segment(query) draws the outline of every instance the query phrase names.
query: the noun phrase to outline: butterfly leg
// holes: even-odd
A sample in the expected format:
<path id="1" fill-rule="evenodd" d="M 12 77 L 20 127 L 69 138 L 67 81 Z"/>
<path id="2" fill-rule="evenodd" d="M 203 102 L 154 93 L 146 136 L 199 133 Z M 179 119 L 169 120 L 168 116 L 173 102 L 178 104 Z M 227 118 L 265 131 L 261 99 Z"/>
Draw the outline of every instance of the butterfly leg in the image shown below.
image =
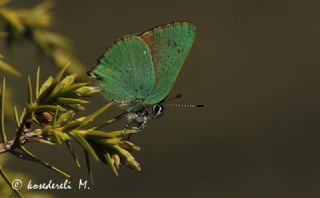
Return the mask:
<path id="1" fill-rule="evenodd" d="M 133 120 L 128 120 L 128 122 L 123 131 L 123 134 L 125 134 L 125 131 L 128 129 L 133 129 L 139 131 L 140 131 L 139 127 L 133 126 L 131 126 L 131 124 Z M 129 142 L 131 135 L 132 137 L 132 133 L 130 133 L 131 134 L 128 134 L 127 139 Z"/>
<path id="2" fill-rule="evenodd" d="M 128 121 L 125 127 L 122 132 L 122 134 L 125 134 L 125 131 L 128 129 L 140 130 L 136 127 L 134 126 L 132 126 L 133 121 L 139 116 L 135 113 L 129 113 L 127 117 L 128 119 Z M 127 139 L 129 140 L 131 135 L 132 134 L 129 134 Z"/>
<path id="3" fill-rule="evenodd" d="M 139 127 L 133 126 L 132 127 L 133 120 L 128 120 L 128 122 L 125 127 L 123 131 L 123 133 L 128 129 L 140 130 L 139 129 Z"/>
<path id="4" fill-rule="evenodd" d="M 139 131 L 145 128 L 148 118 L 147 116 L 143 116 L 143 118 L 142 122 L 140 122 L 138 127 L 137 127 Z"/>
<path id="5" fill-rule="evenodd" d="M 125 132 L 125 130 L 130 128 L 135 130 L 140 131 L 144 128 L 147 122 L 148 118 L 147 116 L 135 113 L 134 113 L 132 114 L 128 117 L 128 119 L 129 117 L 128 122 L 124 130 Z M 137 126 L 132 126 L 132 124 L 133 122 L 137 124 Z M 129 134 L 128 136 L 128 140 L 129 140 L 132 134 Z"/>

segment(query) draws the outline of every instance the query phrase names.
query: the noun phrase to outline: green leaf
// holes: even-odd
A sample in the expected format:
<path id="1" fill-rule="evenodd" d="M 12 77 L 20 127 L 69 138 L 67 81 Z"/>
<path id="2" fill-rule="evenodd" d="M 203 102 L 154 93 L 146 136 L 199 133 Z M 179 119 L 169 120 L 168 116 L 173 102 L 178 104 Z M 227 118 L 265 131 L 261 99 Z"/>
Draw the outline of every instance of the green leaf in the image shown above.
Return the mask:
<path id="1" fill-rule="evenodd" d="M 68 67 L 70 63 L 68 63 L 70 62 L 66 63 L 64 67 L 62 67 L 58 73 L 54 78 L 53 81 L 54 83 L 58 83 L 61 79 L 63 75 Z"/>
<path id="2" fill-rule="evenodd" d="M 13 10 L 2 7 L 0 11 L 0 17 L 2 17 L 16 32 L 20 34 L 25 31 L 25 28 L 20 19 L 19 15 L 14 11 Z"/>
<path id="3" fill-rule="evenodd" d="M 89 174 L 90 179 L 92 184 L 93 184 L 93 175 L 91 167 L 90 158 L 88 151 L 84 149 L 85 160 L 88 174 Z"/>
<path id="4" fill-rule="evenodd" d="M 49 164 L 48 162 L 44 161 L 41 160 L 32 153 L 27 149 L 23 146 L 18 147 L 26 154 L 40 164 L 56 172 L 66 177 L 70 177 L 70 175 L 59 169 Z"/>
<path id="5" fill-rule="evenodd" d="M 136 170 L 139 171 L 141 170 L 141 168 L 139 164 L 130 153 L 126 150 L 117 145 L 113 145 L 112 148 L 114 148 L 123 159 L 124 157 L 127 166 Z"/>
<path id="6" fill-rule="evenodd" d="M 60 80 L 62 81 L 58 84 L 61 85 L 62 88 L 64 88 L 68 87 L 73 84 L 78 75 L 74 73 L 75 74 L 68 75 L 62 80 Z"/>
<path id="7" fill-rule="evenodd" d="M 139 151 L 140 149 L 140 147 L 131 142 L 127 141 L 120 141 L 118 145 L 128 151 Z"/>
<path id="8" fill-rule="evenodd" d="M 22 76 L 20 72 L 7 63 L 0 59 L 0 70 L 1 70 L 6 73 L 19 77 L 21 77 Z"/>
<path id="9" fill-rule="evenodd" d="M 55 87 L 54 87 L 52 91 L 48 97 L 56 97 L 62 93 L 63 89 L 69 86 L 74 83 L 74 81 L 77 76 L 76 74 L 71 74 L 73 75 L 69 75 L 64 78 L 61 82 L 57 82 Z"/>
<path id="10" fill-rule="evenodd" d="M 36 75 L 35 84 L 36 82 L 35 89 L 35 95 L 37 99 L 39 95 L 39 87 L 40 81 L 39 83 L 40 79 L 40 67 L 38 66 Z"/>
<path id="11" fill-rule="evenodd" d="M 30 76 L 28 76 L 28 103 L 31 104 L 33 103 L 33 97 L 32 88 L 32 84 Z"/>
<path id="12" fill-rule="evenodd" d="M 115 154 L 112 154 L 111 157 L 113 159 L 115 167 L 117 168 L 115 169 L 119 169 L 120 164 L 121 164 L 119 155 Z"/>
<path id="13" fill-rule="evenodd" d="M 70 140 L 66 140 L 68 141 L 65 141 L 66 145 L 74 160 L 76 164 L 79 168 L 81 167 L 78 159 L 75 152 L 72 147 L 71 141 Z"/>
<path id="14" fill-rule="evenodd" d="M 33 109 L 32 110 L 37 112 L 52 111 L 58 110 L 60 111 L 64 111 L 66 110 L 62 107 L 58 105 L 40 105 L 33 107 Z"/>
<path id="15" fill-rule="evenodd" d="M 20 125 L 20 122 L 18 114 L 17 108 L 18 107 L 14 106 L 14 115 L 17 129 Z"/>
<path id="16" fill-rule="evenodd" d="M 3 80 L 1 92 L 1 110 L 0 114 L 1 118 L 0 122 L 1 128 L 2 142 L 5 143 L 7 142 L 7 139 L 5 129 L 4 115 L 5 109 L 4 111 L 5 101 L 5 90 L 6 82 L 4 77 Z"/>
<path id="17" fill-rule="evenodd" d="M 109 108 L 110 108 L 113 103 L 111 102 L 106 105 L 102 107 L 95 112 L 88 116 L 83 120 L 83 122 L 82 126 L 83 126 L 90 122 L 95 118 L 101 114 Z"/>
<path id="18" fill-rule="evenodd" d="M 107 163 L 115 174 L 118 176 L 118 173 L 114 163 L 114 160 L 113 160 L 108 152 L 107 151 L 104 155 L 105 159 Z"/>
<path id="19" fill-rule="evenodd" d="M 22 122 L 27 110 L 26 111 L 26 107 L 24 107 L 21 114 L 19 118 L 19 123 L 21 123 Z"/>
<path id="20" fill-rule="evenodd" d="M 134 129 L 126 129 L 128 130 L 123 131 L 125 130 L 120 130 L 109 132 L 102 131 L 96 130 L 88 130 L 86 134 L 87 135 L 100 137 L 109 138 L 113 138 L 123 135 L 131 134 L 139 132 L 138 131 Z"/>
<path id="21" fill-rule="evenodd" d="M 49 87 L 50 87 L 53 81 L 53 77 L 51 76 L 48 78 L 47 79 L 42 85 L 40 89 L 39 94 L 41 94 Z"/>
<path id="22" fill-rule="evenodd" d="M 88 101 L 76 98 L 69 98 L 59 97 L 58 99 L 58 103 L 63 104 L 83 104 L 81 105 L 89 103 Z"/>
<path id="23" fill-rule="evenodd" d="M 75 91 L 80 88 L 84 86 L 88 85 L 88 83 L 75 83 L 69 86 L 64 88 L 64 89 L 61 93 L 61 95 L 69 94 L 71 92 Z"/>
<path id="24" fill-rule="evenodd" d="M 87 97 L 93 95 L 95 93 L 97 93 L 101 91 L 99 87 L 85 86 L 83 86 L 75 90 L 75 93 L 80 96 L 85 97 Z"/>
<path id="25" fill-rule="evenodd" d="M 69 122 L 62 127 L 62 131 L 66 132 L 70 132 L 71 131 L 79 128 L 80 127 L 81 127 L 83 121 L 81 120 L 73 120 Z"/>
<path id="26" fill-rule="evenodd" d="M 58 124 L 62 124 L 62 125 L 70 121 L 75 114 L 73 111 L 68 111 L 66 112 L 61 114 L 58 118 L 57 122 Z"/>
<path id="27" fill-rule="evenodd" d="M 71 50 L 71 45 L 70 41 L 61 35 L 47 30 L 39 30 L 39 29 L 33 32 L 33 38 L 39 46 L 40 45 L 43 49 L 43 50 L 47 52 L 48 54 L 51 51 L 53 46 L 55 47 L 53 48 L 59 48 L 69 50 Z"/>
<path id="28" fill-rule="evenodd" d="M 79 119 L 72 121 L 65 125 L 64 125 L 62 130 L 66 132 L 73 130 L 79 129 L 81 127 L 86 125 L 94 119 L 99 115 L 108 109 L 112 104 L 113 103 L 108 103 L 108 104 L 102 107 L 95 112 L 90 115 L 89 115 L 85 117 L 80 118 L 82 119 L 77 118 Z"/>
<path id="29" fill-rule="evenodd" d="M 99 159 L 96 153 L 87 140 L 83 137 L 82 136 L 81 134 L 77 133 L 77 131 L 73 131 L 69 133 L 71 134 L 69 135 L 72 135 L 77 142 L 85 149 L 93 156 L 95 160 L 99 161 Z"/>
<path id="30" fill-rule="evenodd" d="M 84 106 L 79 104 L 65 104 L 65 107 L 69 109 L 75 111 L 73 112 L 77 112 L 81 110 L 85 110 Z"/>

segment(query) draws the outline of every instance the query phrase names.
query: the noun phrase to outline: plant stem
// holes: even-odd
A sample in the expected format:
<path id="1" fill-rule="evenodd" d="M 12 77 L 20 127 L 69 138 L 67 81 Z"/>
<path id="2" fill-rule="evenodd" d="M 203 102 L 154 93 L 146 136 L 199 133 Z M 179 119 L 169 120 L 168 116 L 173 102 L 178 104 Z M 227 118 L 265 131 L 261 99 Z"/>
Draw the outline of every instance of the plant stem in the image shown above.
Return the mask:
<path id="1" fill-rule="evenodd" d="M 8 141 L 5 143 L 0 143 L 0 154 L 13 150 L 22 145 L 23 145 L 28 142 L 41 142 L 40 136 L 39 138 L 34 132 L 28 132 L 28 135 L 22 135 L 20 136 L 20 140 L 17 142 L 20 144 L 16 144 L 14 143 L 16 139 L 17 138 Z M 37 139 L 38 137 L 38 141 Z"/>
<path id="2" fill-rule="evenodd" d="M 27 121 L 31 119 L 32 112 L 31 111 L 27 109 L 27 111 L 23 118 L 21 123 L 16 133 L 16 136 L 13 142 L 12 147 L 15 148 L 20 145 L 21 145 L 20 142 L 21 137 L 24 131 L 25 132 L 29 132 L 27 131 L 26 130 L 26 125 Z"/>

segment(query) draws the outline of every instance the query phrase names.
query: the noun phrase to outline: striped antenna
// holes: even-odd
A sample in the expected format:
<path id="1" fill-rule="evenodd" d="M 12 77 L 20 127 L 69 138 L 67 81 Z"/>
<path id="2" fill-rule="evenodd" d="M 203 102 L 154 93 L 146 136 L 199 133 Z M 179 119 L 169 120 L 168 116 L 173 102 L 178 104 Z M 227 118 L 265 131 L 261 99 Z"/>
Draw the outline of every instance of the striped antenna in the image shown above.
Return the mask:
<path id="1" fill-rule="evenodd" d="M 181 107 L 196 108 L 200 108 L 198 107 L 203 108 L 201 107 L 206 107 L 206 105 L 202 104 L 195 104 L 197 105 L 193 104 L 170 104 L 172 103 L 166 104 L 166 103 L 162 105 L 168 106 Z"/>
<path id="2" fill-rule="evenodd" d="M 182 107 L 195 108 L 202 107 L 200 108 L 205 107 L 207 106 L 203 104 L 178 104 L 166 103 L 168 102 L 182 97 L 182 95 L 181 94 L 177 94 L 176 96 L 169 98 L 164 99 L 164 100 L 161 104 L 164 106 Z"/>

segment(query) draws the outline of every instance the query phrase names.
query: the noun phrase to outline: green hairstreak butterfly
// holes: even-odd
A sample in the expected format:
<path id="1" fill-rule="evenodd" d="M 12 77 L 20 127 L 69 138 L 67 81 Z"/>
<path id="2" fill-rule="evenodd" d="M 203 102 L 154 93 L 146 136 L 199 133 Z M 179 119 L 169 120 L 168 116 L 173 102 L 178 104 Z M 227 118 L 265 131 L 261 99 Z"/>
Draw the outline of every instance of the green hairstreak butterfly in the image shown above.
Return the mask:
<path id="1" fill-rule="evenodd" d="M 177 77 L 180 70 L 186 59 L 194 41 L 196 30 L 196 26 L 188 22 L 175 22 L 160 26 L 139 34 L 125 36 L 115 41 L 113 45 L 107 49 L 103 56 L 99 59 L 98 64 L 93 70 L 87 73 L 96 78 L 103 93 L 110 99 L 115 102 L 123 109 L 127 110 L 129 123 L 133 121 L 137 124 L 139 129 L 144 128 L 148 119 L 160 117 L 164 111 L 164 107 L 163 103 L 170 91 Z"/>

